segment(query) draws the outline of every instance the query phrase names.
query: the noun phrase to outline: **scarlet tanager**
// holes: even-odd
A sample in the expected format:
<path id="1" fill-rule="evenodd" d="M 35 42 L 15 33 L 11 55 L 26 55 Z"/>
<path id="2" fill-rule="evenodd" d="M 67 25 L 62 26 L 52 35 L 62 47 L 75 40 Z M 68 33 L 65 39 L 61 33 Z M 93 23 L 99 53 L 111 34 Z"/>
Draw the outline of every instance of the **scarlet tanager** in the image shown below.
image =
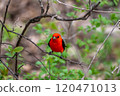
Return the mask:
<path id="1" fill-rule="evenodd" d="M 52 51 L 53 52 L 59 52 L 63 53 L 63 52 L 65 49 L 65 45 L 64 41 L 59 33 L 54 33 L 52 36 L 52 37 L 49 42 L 48 44 Z"/>

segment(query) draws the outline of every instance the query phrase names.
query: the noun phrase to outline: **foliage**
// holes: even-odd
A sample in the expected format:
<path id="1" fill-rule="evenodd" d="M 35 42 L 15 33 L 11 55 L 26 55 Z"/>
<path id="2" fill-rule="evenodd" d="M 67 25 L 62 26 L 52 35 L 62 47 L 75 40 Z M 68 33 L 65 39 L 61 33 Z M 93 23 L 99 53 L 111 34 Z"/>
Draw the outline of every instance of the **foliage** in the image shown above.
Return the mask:
<path id="1" fill-rule="evenodd" d="M 97 49 L 105 39 L 107 35 L 108 32 L 106 32 L 108 26 L 113 26 L 119 19 L 119 15 L 115 14 L 116 13 L 112 13 L 108 16 L 104 17 L 106 16 L 99 14 L 98 14 L 96 18 L 93 18 L 89 20 L 90 25 L 89 23 L 86 27 L 82 25 L 77 27 L 76 26 L 77 32 L 81 32 L 75 38 L 75 42 L 76 46 L 81 50 L 78 50 L 82 59 L 82 60 L 85 64 L 89 64 L 91 60 L 91 58 L 97 50 Z M 38 75 L 36 75 L 37 73 L 36 72 L 23 74 L 23 79 L 32 80 L 38 79 L 41 80 L 57 80 L 58 78 L 64 80 L 81 80 L 81 79 L 84 75 L 84 73 L 81 67 L 77 69 L 69 69 L 66 65 L 68 62 L 62 59 L 52 55 L 43 55 L 41 61 L 36 61 L 35 66 L 40 66 L 40 71 Z M 120 79 L 120 72 L 118 72 L 114 74 L 110 73 L 115 69 L 116 65 L 117 67 L 120 63 L 120 56 L 119 52 L 120 52 L 118 47 L 114 48 L 114 40 L 111 36 L 104 45 L 97 56 L 97 60 L 89 70 L 88 75 L 85 79 L 88 80 L 101 78 L 99 79 Z M 43 20 L 40 24 L 36 24 L 33 28 L 37 35 L 42 36 L 43 36 L 43 38 L 39 40 L 37 44 L 40 47 L 44 47 L 45 52 L 51 52 L 51 49 L 47 45 L 53 33 L 58 32 L 64 37 L 64 36 L 68 34 L 62 30 L 64 29 L 58 26 L 58 22 L 52 20 L 48 22 L 48 21 Z M 9 63 L 4 63 L 10 68 L 12 64 L 11 59 L 15 54 L 16 52 L 19 53 L 19 60 L 23 60 L 21 52 L 24 51 L 24 47 L 20 46 L 19 46 L 15 48 L 13 46 L 9 45 L 5 50 L 6 50 L 5 56 L 8 56 L 7 61 Z M 0 63 L 0 79 L 13 79 L 11 75 L 8 74 L 8 70 Z M 85 11 L 74 8 L 72 9 L 72 11 L 66 12 L 65 16 L 69 18 L 78 18 L 78 17 L 77 13 L 81 12 L 81 13 Z M 118 6 L 118 4 L 119 0 L 113 0 L 113 2 L 108 0 L 101 0 L 102 2 L 101 1 L 100 7 L 109 6 Z M 16 35 L 9 33 L 5 30 L 4 29 L 3 40 L 4 41 L 13 41 L 17 39 Z M 67 45 L 66 50 L 62 53 L 64 54 L 54 52 L 53 54 L 60 56 L 62 55 L 65 59 L 66 58 L 70 57 L 71 52 L 66 51 L 73 47 L 71 43 L 70 43 L 65 44 Z M 75 4 L 74 6 L 82 8 L 81 7 L 83 6 L 89 9 L 89 4 L 85 4 L 86 0 L 85 1 L 79 0 L 74 0 Z M 98 0 L 91 0 L 92 4 L 98 2 Z M 62 11 L 57 11 L 57 15 L 61 15 Z M 16 31 L 15 32 L 19 33 L 20 29 L 18 28 L 14 30 Z M 19 64 L 19 68 L 22 65 L 26 65 L 23 62 Z M 21 74 L 22 69 L 20 69 L 17 73 Z M 57 4 L 56 0 L 51 1 L 56 4 Z M 77 60 L 76 56 L 75 58 L 74 56 L 73 60 Z M 116 60 L 117 62 L 118 63 L 114 64 L 113 64 Z M 11 29 L 11 27 L 7 25 L 8 28 Z M 120 41 L 118 38 L 118 43 L 119 45 Z M 79 2 L 82 6 L 78 5 Z M 78 21 L 81 22 L 83 21 Z M 82 37 L 79 36 L 84 36 Z"/>

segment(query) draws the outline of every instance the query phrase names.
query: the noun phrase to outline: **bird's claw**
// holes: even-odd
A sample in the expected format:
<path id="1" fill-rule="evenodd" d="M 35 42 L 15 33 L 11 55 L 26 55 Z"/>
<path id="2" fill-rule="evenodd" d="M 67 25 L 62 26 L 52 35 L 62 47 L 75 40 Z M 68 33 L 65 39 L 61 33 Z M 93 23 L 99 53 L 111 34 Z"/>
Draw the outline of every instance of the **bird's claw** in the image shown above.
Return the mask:
<path id="1" fill-rule="evenodd" d="M 47 54 L 51 55 L 52 53 L 52 51 Z"/>
<path id="2" fill-rule="evenodd" d="M 64 57 L 60 56 L 61 59 Z"/>

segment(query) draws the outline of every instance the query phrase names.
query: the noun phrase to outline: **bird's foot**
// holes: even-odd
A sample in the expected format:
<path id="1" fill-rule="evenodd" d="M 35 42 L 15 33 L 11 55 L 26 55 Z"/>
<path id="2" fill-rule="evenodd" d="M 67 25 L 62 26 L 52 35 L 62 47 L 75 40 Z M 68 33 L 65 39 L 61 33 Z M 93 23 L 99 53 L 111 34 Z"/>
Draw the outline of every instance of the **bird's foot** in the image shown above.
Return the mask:
<path id="1" fill-rule="evenodd" d="M 64 57 L 60 56 L 61 59 L 64 59 L 62 58 Z"/>
<path id="2" fill-rule="evenodd" d="M 51 55 L 52 53 L 52 51 L 47 54 Z"/>

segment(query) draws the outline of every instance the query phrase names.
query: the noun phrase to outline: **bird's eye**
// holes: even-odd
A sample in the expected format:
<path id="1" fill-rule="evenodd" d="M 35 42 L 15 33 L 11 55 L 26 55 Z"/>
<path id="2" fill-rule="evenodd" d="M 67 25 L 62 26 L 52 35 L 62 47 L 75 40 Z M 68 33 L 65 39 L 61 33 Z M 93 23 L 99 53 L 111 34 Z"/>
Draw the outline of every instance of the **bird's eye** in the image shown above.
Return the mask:
<path id="1" fill-rule="evenodd" d="M 56 37 L 59 38 L 59 36 Z"/>

